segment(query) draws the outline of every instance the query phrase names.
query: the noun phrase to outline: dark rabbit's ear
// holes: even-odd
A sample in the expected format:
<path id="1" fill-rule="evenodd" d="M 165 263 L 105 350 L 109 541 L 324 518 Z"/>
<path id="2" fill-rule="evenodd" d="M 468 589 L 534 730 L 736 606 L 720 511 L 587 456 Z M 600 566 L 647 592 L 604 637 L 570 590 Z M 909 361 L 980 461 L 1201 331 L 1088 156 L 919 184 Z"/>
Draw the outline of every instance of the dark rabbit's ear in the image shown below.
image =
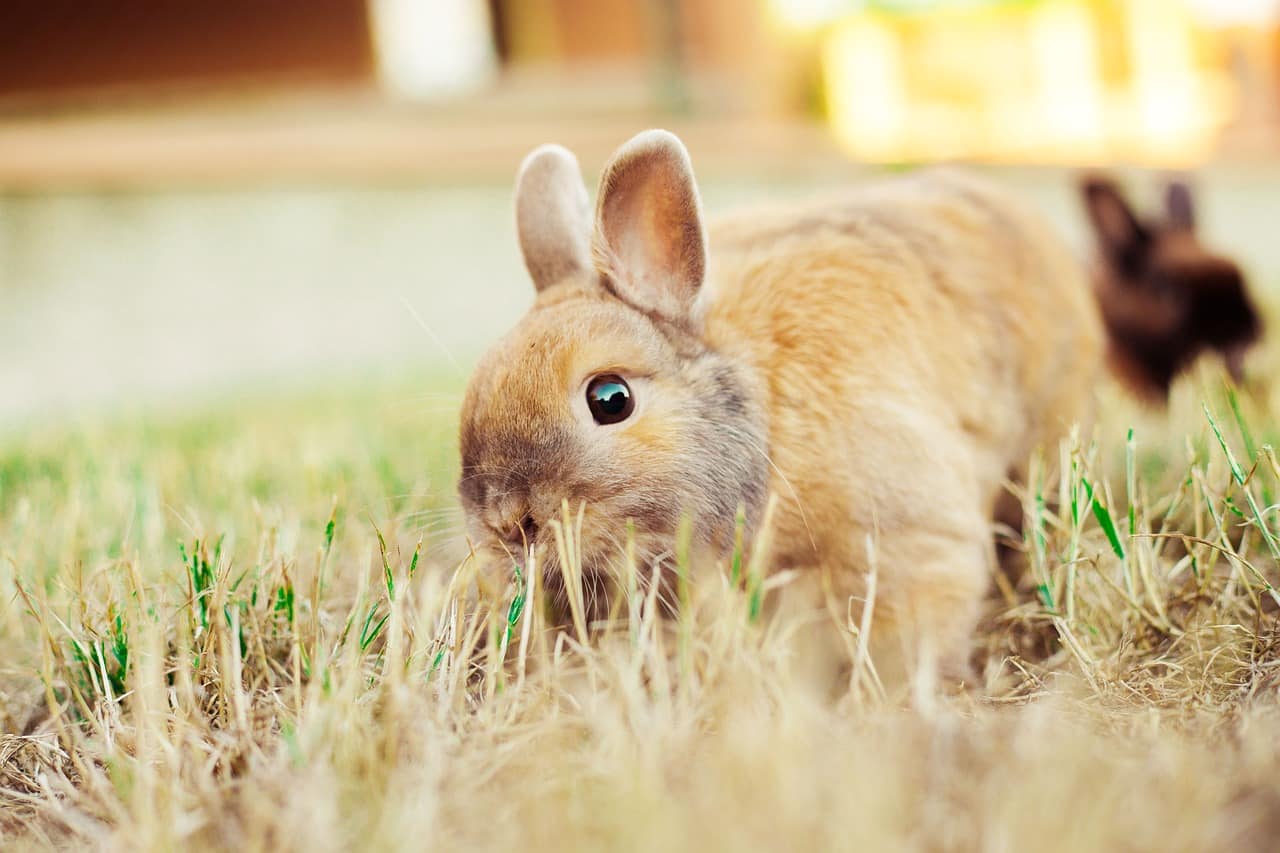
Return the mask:
<path id="1" fill-rule="evenodd" d="M 1135 273 L 1140 264 L 1150 239 L 1148 231 L 1138 220 L 1115 183 L 1105 178 L 1091 177 L 1083 181 L 1082 190 L 1087 211 L 1100 248 L 1107 260 L 1127 273 Z"/>
<path id="2" fill-rule="evenodd" d="M 1190 231 L 1195 229 L 1194 200 L 1189 186 L 1181 180 L 1173 180 L 1166 187 L 1165 205 L 1169 224 L 1176 228 Z"/>

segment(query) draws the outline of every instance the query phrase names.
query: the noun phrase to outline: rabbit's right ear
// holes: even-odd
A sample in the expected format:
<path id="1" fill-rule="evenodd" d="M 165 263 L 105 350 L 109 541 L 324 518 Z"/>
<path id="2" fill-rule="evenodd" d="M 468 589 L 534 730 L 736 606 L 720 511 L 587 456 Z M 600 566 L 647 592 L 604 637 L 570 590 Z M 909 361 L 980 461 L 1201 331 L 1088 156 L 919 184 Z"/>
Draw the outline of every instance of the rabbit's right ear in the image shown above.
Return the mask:
<path id="1" fill-rule="evenodd" d="M 516 185 L 516 222 L 520 246 L 526 267 L 537 291 L 591 269 L 590 248 L 591 218 L 588 198 L 577 160 L 571 152 L 559 145 L 542 145 L 526 157 L 519 170 Z"/>
<path id="2" fill-rule="evenodd" d="M 1150 239 L 1150 235 L 1134 214 L 1118 188 L 1113 182 L 1104 178 L 1094 177 L 1084 180 L 1082 187 L 1086 207 L 1100 247 L 1106 258 L 1127 272 L 1132 272 L 1141 259 Z"/>
<path id="3" fill-rule="evenodd" d="M 1166 186 L 1166 211 L 1170 224 L 1176 228 L 1192 231 L 1195 229 L 1195 220 L 1194 201 L 1190 187 L 1183 180 L 1173 180 Z"/>
<path id="4" fill-rule="evenodd" d="M 643 131 L 622 146 L 606 168 L 597 202 L 594 259 L 606 285 L 614 295 L 635 307 L 682 326 L 694 326 L 693 308 L 704 278 L 708 258 L 700 201 L 688 153 L 677 137 L 664 130 Z"/>

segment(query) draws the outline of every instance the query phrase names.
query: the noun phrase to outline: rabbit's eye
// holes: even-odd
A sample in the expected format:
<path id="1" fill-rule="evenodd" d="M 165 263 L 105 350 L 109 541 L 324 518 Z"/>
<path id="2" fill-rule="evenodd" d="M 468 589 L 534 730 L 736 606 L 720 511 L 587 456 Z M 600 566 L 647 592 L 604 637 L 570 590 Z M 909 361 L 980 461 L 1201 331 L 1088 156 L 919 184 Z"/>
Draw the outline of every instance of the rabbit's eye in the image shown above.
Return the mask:
<path id="1" fill-rule="evenodd" d="M 594 419 L 598 424 L 607 425 L 620 422 L 628 418 L 634 410 L 635 403 L 631 390 L 625 381 L 619 376 L 612 374 L 606 374 L 593 378 L 588 386 L 586 394 L 589 408 Z"/>

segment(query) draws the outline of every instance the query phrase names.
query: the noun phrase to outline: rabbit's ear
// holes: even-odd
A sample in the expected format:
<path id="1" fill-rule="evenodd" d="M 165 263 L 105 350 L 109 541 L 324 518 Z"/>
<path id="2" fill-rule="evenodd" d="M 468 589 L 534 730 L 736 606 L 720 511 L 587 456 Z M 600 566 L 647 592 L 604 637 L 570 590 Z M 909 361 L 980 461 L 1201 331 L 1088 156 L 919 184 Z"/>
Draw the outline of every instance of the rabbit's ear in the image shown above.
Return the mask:
<path id="1" fill-rule="evenodd" d="M 1178 180 L 1173 180 L 1166 187 L 1165 203 L 1168 220 L 1173 227 L 1190 231 L 1194 230 L 1195 224 L 1194 200 L 1189 186 L 1185 182 Z"/>
<path id="2" fill-rule="evenodd" d="M 524 160 L 517 177 L 515 202 L 518 237 L 526 267 L 538 292 L 564 279 L 590 270 L 590 211 L 587 193 L 576 158 L 569 150 L 557 145 L 545 145 L 536 149 Z"/>
<path id="3" fill-rule="evenodd" d="M 678 138 L 663 130 L 649 130 L 634 137 L 618 151 L 606 169 L 598 199 L 593 250 L 596 264 L 607 288 L 628 304 L 677 324 L 692 325 L 692 307 L 704 280 L 707 256 L 700 202 L 688 153 Z"/>
<path id="4" fill-rule="evenodd" d="M 1117 186 L 1111 181 L 1104 178 L 1094 177 L 1084 180 L 1082 187 L 1086 207 L 1100 248 L 1107 259 L 1127 272 L 1133 272 L 1135 267 L 1140 263 L 1151 236 L 1134 214 Z"/>

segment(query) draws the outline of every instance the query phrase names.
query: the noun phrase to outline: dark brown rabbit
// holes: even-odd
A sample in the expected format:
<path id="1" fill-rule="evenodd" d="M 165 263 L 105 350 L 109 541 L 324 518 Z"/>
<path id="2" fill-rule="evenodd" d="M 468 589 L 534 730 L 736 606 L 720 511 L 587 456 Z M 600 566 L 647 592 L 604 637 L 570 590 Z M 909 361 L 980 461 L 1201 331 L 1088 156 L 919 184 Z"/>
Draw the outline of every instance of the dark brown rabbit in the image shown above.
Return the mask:
<path id="1" fill-rule="evenodd" d="M 1206 249 L 1197 238 L 1192 194 L 1186 184 L 1175 180 L 1166 187 L 1164 216 L 1139 220 L 1116 183 L 1102 176 L 1087 176 L 1082 182 L 1083 197 L 1100 250 L 1095 275 L 1095 291 L 1109 338 L 1109 359 L 1116 375 L 1140 396 L 1160 403 L 1167 399 L 1172 381 L 1207 349 L 1219 353 L 1235 382 L 1242 380 L 1244 355 L 1262 334 L 1262 325 L 1238 265 Z"/>

